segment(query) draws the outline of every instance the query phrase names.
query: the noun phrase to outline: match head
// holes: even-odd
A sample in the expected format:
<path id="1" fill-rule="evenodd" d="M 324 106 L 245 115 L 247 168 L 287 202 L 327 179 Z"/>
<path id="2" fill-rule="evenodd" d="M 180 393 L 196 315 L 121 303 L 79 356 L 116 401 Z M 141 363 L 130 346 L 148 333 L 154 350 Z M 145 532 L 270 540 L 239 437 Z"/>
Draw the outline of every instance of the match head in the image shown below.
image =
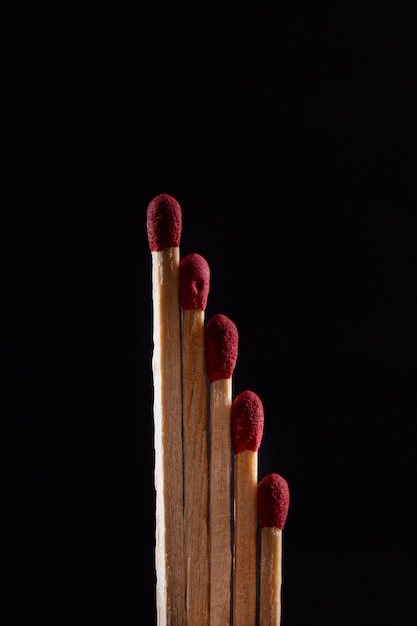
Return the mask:
<path id="1" fill-rule="evenodd" d="M 289 504 L 289 489 L 286 480 L 281 476 L 275 473 L 271 473 L 263 478 L 258 485 L 257 499 L 258 515 L 258 521 L 261 528 L 268 527 L 275 527 L 282 530 L 285 524 L 288 512 Z"/>
<path id="2" fill-rule="evenodd" d="M 232 443 L 235 454 L 245 450 L 258 451 L 262 440 L 264 421 L 264 412 L 262 403 L 259 397 L 253 391 L 247 390 L 236 396 L 233 402 L 231 410 L 231 429 Z"/>
<path id="3" fill-rule="evenodd" d="M 160 251 L 165 248 L 174 247 L 179 247 L 182 227 L 182 212 L 179 203 L 171 196 L 167 194 L 160 194 L 153 199 L 149 204 L 147 210 L 147 229 L 149 245 L 151 252 Z"/>
<path id="4" fill-rule="evenodd" d="M 212 317 L 206 325 L 205 334 L 205 354 L 207 373 L 210 383 L 212 383 L 218 380 L 231 378 L 237 361 L 238 345 L 238 332 L 235 324 L 226 316 L 222 314 L 217 314 Z"/>
<path id="5" fill-rule="evenodd" d="M 184 257 L 179 264 L 179 279 L 180 301 L 182 309 L 187 310 L 194 310 L 198 309 L 205 310 L 208 297 L 210 282 L 210 269 L 206 260 L 200 255 L 195 252 Z"/>

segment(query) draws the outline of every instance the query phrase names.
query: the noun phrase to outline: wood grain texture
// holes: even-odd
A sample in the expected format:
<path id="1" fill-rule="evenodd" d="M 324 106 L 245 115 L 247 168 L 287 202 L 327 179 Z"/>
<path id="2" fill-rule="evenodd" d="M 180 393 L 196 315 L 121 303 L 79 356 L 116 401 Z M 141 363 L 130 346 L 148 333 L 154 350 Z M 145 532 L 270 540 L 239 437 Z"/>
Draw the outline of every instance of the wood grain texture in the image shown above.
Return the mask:
<path id="1" fill-rule="evenodd" d="M 256 599 L 257 591 L 257 499 L 258 477 L 258 453 L 250 450 L 245 450 L 235 455 L 234 464 L 234 501 L 235 505 L 234 542 L 233 602 L 233 618 L 235 626 L 255 626 L 257 605 Z"/>
<path id="2" fill-rule="evenodd" d="M 166 248 L 161 251 L 152 253 L 153 340 L 153 351 L 152 360 L 154 395 L 154 426 L 156 514 L 155 562 L 157 580 L 156 585 L 157 619 L 158 626 L 184 626 L 186 622 L 186 608 L 185 591 L 186 587 L 184 533 L 182 423 L 181 360 L 179 290 L 178 282 L 179 248 Z"/>
<path id="3" fill-rule="evenodd" d="M 260 581 L 260 613 L 259 626 L 280 626 L 281 620 L 281 598 L 282 576 L 282 531 L 276 527 L 263 527 L 261 531 Z"/>
<path id="4" fill-rule="evenodd" d="M 207 385 L 205 373 L 204 344 L 204 310 L 182 310 L 182 362 L 183 396 L 184 450 L 184 501 L 185 523 L 186 577 L 186 595 L 187 623 L 189 625 L 209 625 L 209 556 L 208 533 L 208 468 L 207 445 Z"/>
<path id="5" fill-rule="evenodd" d="M 210 626 L 230 626 L 232 549 L 231 536 L 231 480 L 232 462 L 231 429 L 230 421 L 232 398 L 232 382 L 231 378 L 216 381 L 210 384 L 210 477 L 209 502 L 210 506 L 209 525 L 210 567 Z"/>

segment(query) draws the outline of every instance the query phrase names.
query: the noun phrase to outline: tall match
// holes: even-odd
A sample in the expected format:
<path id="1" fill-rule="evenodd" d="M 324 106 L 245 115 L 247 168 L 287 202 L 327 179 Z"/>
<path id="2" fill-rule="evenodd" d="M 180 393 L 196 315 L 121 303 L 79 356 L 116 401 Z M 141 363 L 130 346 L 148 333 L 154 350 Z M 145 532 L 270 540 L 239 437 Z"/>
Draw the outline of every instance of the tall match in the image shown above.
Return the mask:
<path id="1" fill-rule="evenodd" d="M 208 533 L 208 468 L 207 445 L 207 388 L 205 368 L 205 313 L 210 283 L 210 269 L 206 260 L 199 254 L 193 253 L 186 256 L 180 261 L 179 275 L 180 300 L 182 312 L 182 363 L 183 397 L 184 461 L 184 502 L 186 573 L 186 605 L 188 625 L 209 625 L 209 556 Z"/>
<path id="2" fill-rule="evenodd" d="M 231 423 L 232 443 L 235 456 L 234 461 L 234 564 L 233 587 L 233 621 L 238 626 L 252 626 L 256 625 L 257 605 L 257 531 L 258 527 L 257 512 L 258 468 L 258 452 L 262 439 L 264 420 L 264 412 L 261 400 L 253 391 L 247 390 L 235 397 L 232 405 L 231 416 Z"/>
<path id="3" fill-rule="evenodd" d="M 232 460 L 231 428 L 232 378 L 238 356 L 238 331 L 233 321 L 223 314 L 217 314 L 210 319 L 206 326 L 205 341 L 205 349 L 206 369 L 210 385 L 210 432 L 209 461 L 210 465 L 209 512 L 210 581 L 210 626 L 226 626 L 230 624 L 231 602 L 232 560 L 231 531 L 232 518 L 231 507 L 231 482 Z"/>
<path id="4" fill-rule="evenodd" d="M 152 368 L 153 372 L 154 398 L 153 412 L 154 420 L 154 447 L 155 459 L 154 475 L 156 495 L 156 534 L 155 543 L 156 597 L 158 626 L 182 626 L 187 623 L 185 593 L 186 585 L 183 490 L 182 400 L 179 281 L 179 247 L 182 225 L 182 211 L 177 201 L 167 194 L 160 194 L 151 201 L 147 210 L 147 231 L 152 260 L 153 342 Z"/>
<path id="5" fill-rule="evenodd" d="M 281 626 L 282 557 L 282 533 L 287 517 L 289 505 L 289 491 L 287 481 L 277 473 L 270 473 L 259 482 L 257 499 L 258 509 L 258 519 L 261 530 L 260 581 L 260 599 L 259 620 L 260 626 Z"/>

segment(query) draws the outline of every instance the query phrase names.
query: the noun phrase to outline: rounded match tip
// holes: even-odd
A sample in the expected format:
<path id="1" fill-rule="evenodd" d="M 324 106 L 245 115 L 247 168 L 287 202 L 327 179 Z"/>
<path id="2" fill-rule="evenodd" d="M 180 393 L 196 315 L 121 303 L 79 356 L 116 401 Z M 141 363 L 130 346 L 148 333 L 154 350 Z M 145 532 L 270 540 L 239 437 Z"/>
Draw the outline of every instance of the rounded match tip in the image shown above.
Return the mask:
<path id="1" fill-rule="evenodd" d="M 289 504 L 289 489 L 286 481 L 280 474 L 272 473 L 263 478 L 258 485 L 257 499 L 258 513 L 258 520 L 261 528 L 268 527 L 276 527 L 281 530 L 284 528 L 288 512 Z"/>
<path id="2" fill-rule="evenodd" d="M 176 199 L 169 195 L 164 193 L 156 196 L 149 204 L 147 210 L 147 229 L 149 245 L 151 252 L 160 251 L 165 248 L 174 247 L 178 247 L 180 242 L 182 226 L 182 213 L 181 208 Z"/>
<path id="3" fill-rule="evenodd" d="M 207 373 L 210 383 L 212 383 L 218 380 L 231 378 L 236 364 L 238 351 L 238 332 L 236 326 L 233 321 L 223 314 L 217 314 L 212 317 L 206 325 L 205 334 L 205 354 Z"/>
<path id="4" fill-rule="evenodd" d="M 180 262 L 179 267 L 179 279 L 180 301 L 182 309 L 187 310 L 193 310 L 198 309 L 205 310 L 207 304 L 210 282 L 210 269 L 208 264 L 204 257 L 196 253 L 191 253 L 183 258 Z"/>
<path id="5" fill-rule="evenodd" d="M 247 450 L 254 451 L 258 451 L 262 440 L 264 421 L 264 412 L 263 405 L 257 394 L 250 390 L 246 390 L 236 396 L 232 404 L 231 413 L 231 429 L 232 443 L 235 454 Z"/>

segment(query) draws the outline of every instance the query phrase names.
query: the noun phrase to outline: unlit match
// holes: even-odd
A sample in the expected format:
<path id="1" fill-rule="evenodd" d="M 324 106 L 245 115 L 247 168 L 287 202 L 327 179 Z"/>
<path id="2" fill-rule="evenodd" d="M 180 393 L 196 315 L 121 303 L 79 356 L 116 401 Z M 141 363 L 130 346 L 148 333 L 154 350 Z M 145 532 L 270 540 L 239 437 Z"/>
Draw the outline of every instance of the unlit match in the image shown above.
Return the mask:
<path id="1" fill-rule="evenodd" d="M 205 344 L 206 369 L 210 384 L 210 459 L 209 516 L 210 577 L 210 626 L 227 626 L 230 622 L 231 605 L 230 600 L 230 590 L 232 570 L 231 527 L 232 518 L 231 507 L 231 472 L 232 468 L 231 421 L 232 391 L 232 378 L 238 354 L 238 332 L 235 323 L 224 315 L 218 314 L 210 319 L 206 327 Z"/>
<path id="2" fill-rule="evenodd" d="M 287 481 L 277 473 L 271 473 L 263 478 L 258 485 L 257 503 L 258 507 L 258 521 L 261 528 L 260 582 L 260 599 L 259 622 L 260 626 L 280 626 L 281 620 L 282 561 L 282 533 L 287 517 L 289 505 L 289 491 Z"/>
<path id="3" fill-rule="evenodd" d="M 183 399 L 184 455 L 184 508 L 186 571 L 186 597 L 187 625 L 209 625 L 209 556 L 208 533 L 208 469 L 207 446 L 207 388 L 205 370 L 205 313 L 210 283 L 210 269 L 206 260 L 200 254 L 192 253 L 181 259 L 179 267 L 179 278 L 180 300 L 182 311 L 182 365 Z"/>
<path id="4" fill-rule="evenodd" d="M 182 224 L 182 214 L 180 206 L 176 200 L 167 194 L 160 194 L 151 201 L 147 210 L 147 228 L 149 245 L 152 257 L 153 342 L 152 366 L 154 389 L 154 426 L 156 514 L 155 560 L 156 572 L 156 597 L 158 626 L 178 626 L 186 623 L 185 589 L 186 584 L 183 505 L 183 462 L 180 321 L 179 284 L 179 247 Z"/>
<path id="5" fill-rule="evenodd" d="M 234 453 L 234 563 L 233 586 L 233 615 L 234 623 L 238 626 L 252 626 L 256 625 L 257 597 L 257 527 L 258 453 L 262 438 L 264 419 L 264 412 L 262 403 L 258 395 L 252 391 L 248 390 L 239 394 L 233 401 L 231 412 L 231 434 Z"/>

